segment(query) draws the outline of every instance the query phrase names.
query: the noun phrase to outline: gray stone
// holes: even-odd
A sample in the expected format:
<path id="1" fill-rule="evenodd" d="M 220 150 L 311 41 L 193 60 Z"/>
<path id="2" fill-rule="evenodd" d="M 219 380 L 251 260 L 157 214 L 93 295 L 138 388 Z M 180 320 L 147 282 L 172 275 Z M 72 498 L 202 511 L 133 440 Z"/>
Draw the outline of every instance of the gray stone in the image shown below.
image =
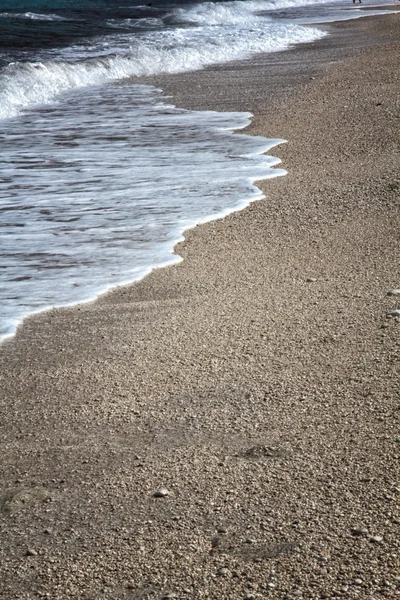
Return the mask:
<path id="1" fill-rule="evenodd" d="M 383 541 L 383 537 L 379 535 L 372 535 L 374 536 L 370 536 L 369 539 L 370 541 L 375 543 L 379 543 Z"/>
<path id="2" fill-rule="evenodd" d="M 169 495 L 171 493 L 164 487 L 160 487 L 154 492 L 153 496 L 157 498 L 163 498 Z"/>
<path id="3" fill-rule="evenodd" d="M 36 556 L 38 555 L 37 551 L 31 548 L 28 548 L 26 551 L 26 556 Z"/>
<path id="4" fill-rule="evenodd" d="M 351 530 L 352 534 L 356 536 L 359 536 L 366 535 L 368 532 L 367 528 L 363 527 L 353 527 Z"/>
<path id="5" fill-rule="evenodd" d="M 307 283 L 313 283 L 317 281 L 317 278 L 312 277 L 308 277 L 306 280 Z"/>
<path id="6" fill-rule="evenodd" d="M 391 310 L 386 313 L 386 317 L 388 318 L 395 317 L 400 317 L 400 309 L 395 309 Z"/>
<path id="7" fill-rule="evenodd" d="M 397 288 L 395 289 L 390 290 L 387 292 L 387 296 L 395 296 L 400 295 L 400 288 Z"/>
<path id="8" fill-rule="evenodd" d="M 230 572 L 228 568 L 224 567 L 223 567 L 219 569 L 218 568 L 217 575 L 222 576 L 227 576 Z"/>

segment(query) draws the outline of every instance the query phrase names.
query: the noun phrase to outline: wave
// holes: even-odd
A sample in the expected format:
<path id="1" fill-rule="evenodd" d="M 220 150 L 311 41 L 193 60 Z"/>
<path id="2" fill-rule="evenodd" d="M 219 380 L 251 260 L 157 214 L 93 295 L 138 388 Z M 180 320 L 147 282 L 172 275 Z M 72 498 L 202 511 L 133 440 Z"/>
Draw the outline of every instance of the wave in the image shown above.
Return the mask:
<path id="1" fill-rule="evenodd" d="M 171 14 L 164 18 L 164 22 L 171 24 L 185 24 L 210 26 L 223 25 L 234 25 L 259 22 L 261 14 L 269 11 L 280 10 L 286 8 L 314 5 L 316 4 L 315 0 L 245 0 L 233 0 L 224 3 L 210 2 L 206 2 L 187 8 L 181 8 L 177 9 Z M 319 0 L 317 4 L 325 4 L 333 0 Z"/>
<path id="2" fill-rule="evenodd" d="M 0 118 L 9 118 L 17 115 L 26 107 L 50 102 L 63 92 L 77 88 L 96 85 L 102 85 L 110 81 L 140 76 L 147 76 L 163 73 L 174 73 L 200 69 L 209 65 L 247 58 L 258 53 L 283 51 L 293 44 L 309 42 L 324 36 L 326 32 L 291 24 L 264 24 L 258 27 L 220 27 L 216 36 L 214 27 L 188 28 L 179 28 L 155 32 L 150 35 L 139 37 L 121 36 L 119 49 L 115 43 L 113 52 L 103 56 L 79 61 L 60 61 L 12 63 L 3 69 L 0 78 Z"/>
<path id="3" fill-rule="evenodd" d="M 259 16 L 254 12 L 264 10 L 266 3 L 262 1 L 252 0 L 246 4 L 240 0 L 235 0 L 223 4 L 212 2 L 207 2 L 188 8 L 178 8 L 173 13 L 166 16 L 163 21 L 169 24 L 181 24 L 204 25 L 208 26 L 217 25 L 224 25 L 241 24 L 259 21 Z"/>
<path id="4" fill-rule="evenodd" d="M 26 19 L 42 21 L 65 21 L 65 18 L 58 15 L 52 14 L 45 14 L 37 13 L 28 12 L 24 13 L 0 13 L 0 18 L 11 18 Z"/>

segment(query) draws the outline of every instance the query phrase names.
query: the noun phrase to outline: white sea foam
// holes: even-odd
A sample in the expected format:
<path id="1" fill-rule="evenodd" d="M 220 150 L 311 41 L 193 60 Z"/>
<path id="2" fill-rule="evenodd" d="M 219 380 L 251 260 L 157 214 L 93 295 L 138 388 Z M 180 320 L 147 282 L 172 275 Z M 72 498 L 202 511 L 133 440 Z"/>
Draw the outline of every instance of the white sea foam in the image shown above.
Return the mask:
<path id="1" fill-rule="evenodd" d="M 152 88 L 126 84 L 69 93 L 62 106 L 30 112 L 17 119 L 4 122 L 0 176 L 0 207 L 2 218 L 2 235 L 0 239 L 0 338 L 12 335 L 18 322 L 27 314 L 52 307 L 90 300 L 111 287 L 141 278 L 152 268 L 180 260 L 173 253 L 173 247 L 182 237 L 182 232 L 198 223 L 224 216 L 263 196 L 253 181 L 284 174 L 283 170 L 274 168 L 280 160 L 262 153 L 282 141 L 231 133 L 230 128 L 242 128 L 249 123 L 249 114 L 184 111 L 164 103 L 162 96 Z"/>
<path id="2" fill-rule="evenodd" d="M 241 24 L 240 25 L 260 22 L 260 18 L 257 13 L 257 11 L 265 10 L 268 3 L 262 0 L 258 1 L 251 0 L 245 3 L 241 1 L 235 1 L 223 3 L 206 2 L 192 6 L 188 8 L 179 8 L 163 19 L 168 23 L 188 23 L 198 25 L 211 26 L 220 25 L 224 26 Z"/>
<path id="3" fill-rule="evenodd" d="M 171 73 L 200 69 L 208 65 L 246 58 L 259 53 L 281 51 L 294 44 L 313 41 L 325 35 L 324 31 L 288 23 L 273 22 L 267 17 L 259 16 L 253 11 L 268 4 L 259 0 L 248 2 L 231 2 L 226 5 L 206 4 L 209 8 L 208 16 L 201 7 L 175 10 L 170 19 L 197 20 L 198 27 L 165 27 L 161 30 L 137 34 L 117 34 L 111 37 L 98 39 L 89 46 L 70 47 L 64 51 L 64 60 L 44 60 L 40 62 L 11 64 L 3 70 L 0 76 L 0 119 L 18 115 L 25 107 L 47 103 L 55 99 L 60 93 L 75 88 L 103 84 L 110 81 L 137 76 L 152 75 L 164 72 Z"/>
<path id="4" fill-rule="evenodd" d="M 164 19 L 169 23 L 189 23 L 197 25 L 210 26 L 222 25 L 222 26 L 260 23 L 263 18 L 263 13 L 267 11 L 282 10 L 283 8 L 300 7 L 311 5 L 316 5 L 315 0 L 247 0 L 244 2 L 241 0 L 234 0 L 223 3 L 213 2 L 204 2 L 185 8 L 180 8 Z M 322 0 L 317 3 L 320 4 L 331 3 L 333 0 Z"/>
<path id="5" fill-rule="evenodd" d="M 27 19 L 41 21 L 64 21 L 65 19 L 64 17 L 54 14 L 45 14 L 28 12 L 24 13 L 12 13 L 2 12 L 0 14 L 0 18 L 12 18 Z"/>

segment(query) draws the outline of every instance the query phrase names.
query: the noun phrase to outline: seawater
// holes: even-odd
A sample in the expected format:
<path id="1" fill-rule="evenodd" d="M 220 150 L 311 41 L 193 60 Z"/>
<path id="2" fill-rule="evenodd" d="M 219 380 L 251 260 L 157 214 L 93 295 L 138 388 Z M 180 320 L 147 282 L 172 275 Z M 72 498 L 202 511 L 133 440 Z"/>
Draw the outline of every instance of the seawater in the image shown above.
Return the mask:
<path id="1" fill-rule="evenodd" d="M 299 0 L 256 0 L 217 2 L 177 2 L 155 1 L 150 6 L 131 1 L 121 0 L 114 6 L 104 0 L 0 1 L 0 339 L 12 335 L 23 316 L 48 308 L 90 300 L 112 287 L 139 279 L 155 267 L 178 261 L 172 250 L 186 228 L 241 208 L 262 196 L 254 181 L 283 174 L 275 158 L 262 154 L 282 140 L 268 140 L 232 132 L 249 124 L 250 114 L 184 111 L 171 105 L 160 90 L 138 84 L 134 77 L 165 72 L 181 72 L 251 56 L 257 53 L 277 51 L 324 36 L 324 31 L 295 22 L 316 10 L 328 17 L 337 9 L 337 4 Z"/>
<path id="2" fill-rule="evenodd" d="M 230 127 L 240 128 L 248 124 L 250 115 L 239 113 L 196 112 L 181 110 L 169 105 L 156 89 L 143 86 L 119 85 L 76 92 L 63 99 L 62 110 L 57 106 L 28 111 L 18 119 L 3 123 L 2 148 L 3 165 L 0 184 L 2 235 L 0 302 L 2 306 L 1 333 L 7 336 L 25 314 L 51 307 L 89 300 L 113 286 L 142 278 L 151 268 L 177 262 L 172 248 L 182 237 L 183 231 L 201 222 L 224 215 L 262 197 L 252 181 L 284 173 L 273 167 L 280 161 L 262 153 L 280 141 L 230 133 Z"/>

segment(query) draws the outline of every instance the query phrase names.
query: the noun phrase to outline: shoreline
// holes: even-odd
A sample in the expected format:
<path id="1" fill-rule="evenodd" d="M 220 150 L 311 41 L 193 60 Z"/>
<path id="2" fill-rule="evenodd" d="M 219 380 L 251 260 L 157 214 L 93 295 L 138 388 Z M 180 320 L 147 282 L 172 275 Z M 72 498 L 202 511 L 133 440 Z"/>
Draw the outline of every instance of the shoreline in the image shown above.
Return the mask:
<path id="1" fill-rule="evenodd" d="M 14 318 L 13 321 L 16 321 L 15 327 L 11 333 L 7 333 L 0 337 L 0 347 L 5 341 L 10 341 L 15 337 L 17 329 L 23 327 L 26 319 L 29 319 L 39 314 L 61 309 L 66 309 L 80 307 L 86 304 L 97 302 L 102 296 L 113 292 L 121 288 L 134 285 L 146 278 L 152 271 L 170 267 L 179 263 L 183 259 L 175 251 L 176 247 L 185 241 L 185 235 L 188 231 L 211 221 L 223 219 L 230 214 L 243 210 L 253 202 L 258 201 L 264 198 L 263 194 L 259 188 L 257 182 L 270 179 L 281 176 L 285 174 L 284 170 L 279 168 L 281 160 L 277 158 L 275 163 L 266 168 L 266 173 L 264 177 L 260 179 L 256 178 L 247 180 L 250 182 L 254 197 L 250 198 L 250 193 L 248 199 L 243 199 L 232 207 L 228 207 L 218 213 L 209 215 L 198 220 L 194 220 L 191 224 L 180 228 L 176 227 L 176 239 L 170 243 L 170 251 L 166 253 L 165 258 L 162 262 L 151 265 L 143 269 L 143 273 L 136 278 L 131 280 L 123 280 L 119 283 L 105 287 L 102 291 L 98 292 L 93 296 L 73 302 L 44 307 L 28 313 L 18 319 Z M 265 138 L 265 150 L 254 153 L 254 156 L 261 156 L 268 153 L 274 148 L 279 145 L 286 142 L 286 140 L 281 140 Z M 249 123 L 240 127 L 232 125 L 228 130 L 231 134 L 240 133 L 249 127 L 252 116 L 245 117 Z M 269 173 L 273 167 L 276 174 Z"/>
<path id="2" fill-rule="evenodd" d="M 257 55 L 253 57 L 225 64 L 210 65 L 200 70 L 174 74 L 163 74 L 145 77 L 136 77 L 134 81 L 155 87 L 164 86 L 170 91 L 162 90 L 165 101 L 171 95 L 175 102 L 175 96 L 179 96 L 179 103 L 174 103 L 176 107 L 197 111 L 217 110 L 217 112 L 227 112 L 222 108 L 209 108 L 209 104 L 203 102 L 200 107 L 192 102 L 191 95 L 181 95 L 182 87 L 180 83 L 182 76 L 191 78 L 199 74 L 201 80 L 203 73 L 209 71 L 217 71 L 231 68 L 235 69 L 241 65 L 251 65 L 263 59 L 271 69 L 270 61 L 275 64 L 275 69 L 282 71 L 282 61 L 287 63 L 291 61 L 284 57 L 289 53 L 299 56 L 299 50 L 305 49 L 314 51 L 321 40 L 315 40 L 312 42 L 297 44 L 286 50 L 273 53 Z M 0 347 L 4 342 L 13 340 L 18 329 L 24 326 L 25 321 L 41 313 L 78 307 L 90 303 L 95 303 L 103 296 L 128 286 L 135 285 L 143 280 L 153 271 L 179 264 L 182 259 L 176 251 L 177 246 L 185 242 L 185 236 L 186 232 L 210 221 L 222 219 L 228 215 L 246 208 L 255 199 L 241 204 L 239 208 L 228 209 L 220 216 L 210 216 L 181 230 L 167 258 L 162 264 L 150 265 L 146 270 L 145 274 L 136 279 L 123 281 L 104 290 L 85 300 L 45 307 L 28 313 L 19 319 L 13 331 L 0 338 Z M 355 20 L 368 17 L 360 17 L 335 21 L 309 24 L 309 27 L 318 27 L 331 31 L 326 38 L 322 38 L 322 43 L 327 42 L 329 47 L 329 37 L 333 35 L 335 27 L 339 28 L 339 36 L 343 36 L 343 30 Z M 251 134 L 252 121 L 254 116 L 252 111 L 249 124 L 240 128 L 233 127 L 230 131 L 234 133 L 249 135 L 259 135 L 269 141 L 278 140 L 276 144 L 262 154 L 269 154 L 271 149 L 288 141 L 277 138 L 270 138 L 261 134 Z M 265 199 L 264 193 L 257 183 L 274 177 L 268 176 L 262 179 L 253 180 L 252 185 L 260 190 Z M 229 111 L 249 113 L 244 106 L 239 110 L 233 108 Z M 396 11 L 396 7 L 388 5 L 381 8 Z M 310 62 L 306 61 L 308 68 L 315 63 L 315 57 Z M 361 10 L 373 10 L 377 7 L 369 7 L 363 6 Z M 275 167 L 279 167 L 282 161 L 279 160 Z M 271 95 L 275 96 L 275 87 Z M 277 55 L 278 61 L 273 60 Z M 341 60 L 337 56 L 334 60 Z M 207 90 L 208 100 L 210 95 Z M 293 62 L 299 63 L 299 59 Z M 292 79 L 290 85 L 294 85 Z"/>
<path id="3" fill-rule="evenodd" d="M 386 34 L 385 27 L 378 25 L 399 12 L 400 7 L 394 6 L 391 15 L 366 16 L 340 21 L 321 23 L 312 23 L 309 27 L 319 27 L 328 31 L 328 35 L 320 39 L 295 45 L 284 51 L 260 54 L 250 58 L 217 65 L 209 65 L 201 70 L 171 74 L 162 74 L 145 77 L 135 78 L 137 82 L 161 88 L 164 94 L 172 98 L 176 106 L 190 110 L 237 111 L 255 113 L 260 112 L 260 100 L 254 91 L 258 92 L 258 87 L 263 87 L 255 81 L 261 69 L 268 69 L 269 81 L 262 98 L 263 102 L 272 100 L 283 93 L 286 87 L 303 84 L 326 63 L 336 63 L 384 43 Z M 219 73 L 228 73 L 231 80 L 219 82 Z M 238 83 L 242 75 L 250 84 L 247 92 L 244 85 Z M 239 85 L 243 95 L 238 94 L 235 89 Z M 211 88 L 217 92 L 213 96 Z M 368 6 L 361 9 L 367 11 Z"/>
<path id="4" fill-rule="evenodd" d="M 0 346 L 2 462 L 0 597 L 9 600 L 38 597 L 87 599 L 184 597 L 200 599 L 265 598 L 393 598 L 398 592 L 398 431 L 398 320 L 385 318 L 386 311 L 398 305 L 397 297 L 385 294 L 399 285 L 395 250 L 398 243 L 399 21 L 396 14 L 338 24 L 352 40 L 352 50 L 334 40 L 297 48 L 289 53 L 162 79 L 178 106 L 246 106 L 255 116 L 246 132 L 290 140 L 276 150 L 289 174 L 256 184 L 267 197 L 221 220 L 191 229 L 177 249 L 184 261 L 152 273 L 136 284 L 113 291 L 89 305 L 52 311 L 27 319 L 15 338 Z M 169 491 L 164 499 L 152 496 L 162 486 Z"/>

